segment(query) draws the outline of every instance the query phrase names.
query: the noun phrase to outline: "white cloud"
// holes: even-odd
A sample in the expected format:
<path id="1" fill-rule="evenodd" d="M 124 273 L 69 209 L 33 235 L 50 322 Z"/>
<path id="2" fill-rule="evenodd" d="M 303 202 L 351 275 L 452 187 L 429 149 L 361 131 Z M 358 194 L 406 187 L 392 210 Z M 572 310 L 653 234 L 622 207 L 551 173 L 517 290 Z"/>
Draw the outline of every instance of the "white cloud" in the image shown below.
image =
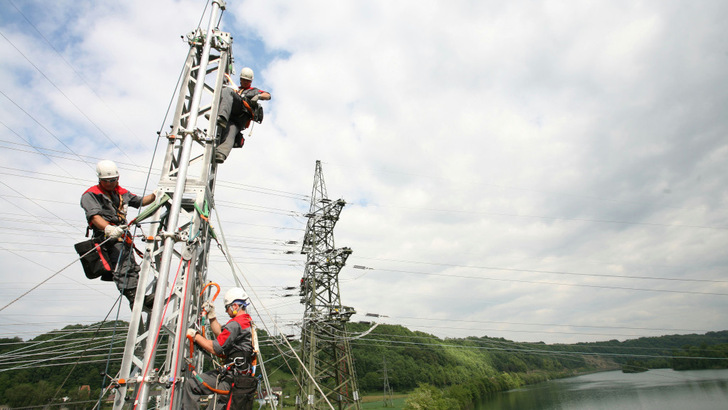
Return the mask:
<path id="1" fill-rule="evenodd" d="M 290 322 L 301 318 L 297 297 L 279 298 L 271 287 L 296 286 L 302 274 L 301 255 L 286 256 L 279 240 L 301 240 L 305 218 L 287 216 L 287 211 L 308 212 L 307 202 L 282 193 L 310 194 L 315 160 L 322 160 L 329 196 L 348 200 L 336 231 L 336 244 L 355 250 L 342 274 L 342 302 L 360 311 L 389 315 L 388 322 L 423 327 L 424 318 L 449 319 L 427 325 L 439 336 L 489 335 L 529 341 L 580 341 L 727 328 L 725 296 L 664 293 L 603 287 L 659 289 L 728 293 L 723 282 L 648 281 L 634 276 L 721 280 L 726 267 L 726 123 L 724 119 L 726 50 L 720 16 L 726 14 L 723 2 L 584 2 L 566 7 L 560 2 L 314 2 L 249 1 L 229 3 L 222 29 L 233 32 L 237 70 L 244 64 L 256 68 L 256 84 L 272 93 L 264 122 L 220 170 L 218 210 L 235 255 L 270 308 Z M 83 77 L 83 82 L 11 8 L 0 21 L 0 30 L 83 111 L 83 115 L 4 40 L 0 39 L 2 91 L 70 147 L 72 153 L 1 95 L 2 122 L 35 145 L 56 150 L 52 162 L 28 147 L 6 127 L 0 127 L 3 150 L 1 227 L 20 231 L 28 226 L 60 233 L 39 243 L 42 253 L 61 243 L 65 254 L 40 260 L 53 271 L 71 258 L 70 245 L 81 236 L 83 219 L 77 198 L 93 180 L 93 158 L 83 165 L 75 154 L 115 158 L 122 167 L 124 185 L 140 193 L 162 119 L 188 48 L 179 38 L 195 27 L 202 11 L 199 2 L 133 2 L 111 4 L 66 2 L 17 4 Z M 77 317 L 94 321 L 116 295 L 113 285 L 87 282 L 106 297 L 59 276 L 46 286 L 83 302 L 68 308 L 69 324 Z M 26 282 L 1 294 L 7 301 L 50 274 L 11 252 L 0 250 L 5 267 L 26 273 Z M 227 265 L 216 255 L 211 263 L 211 276 L 228 287 Z M 0 314 L 6 320 L 30 307 L 38 292 Z M 57 182 L 70 174 L 84 181 L 71 185 Z M 83 279 L 77 266 L 68 269 L 67 276 Z M 53 208 L 63 223 L 37 204 Z M 12 189 L 26 192 L 35 202 L 18 196 Z M 375 268 L 367 271 L 352 268 L 354 264 Z M 95 126 L 122 148 L 121 153 Z"/>

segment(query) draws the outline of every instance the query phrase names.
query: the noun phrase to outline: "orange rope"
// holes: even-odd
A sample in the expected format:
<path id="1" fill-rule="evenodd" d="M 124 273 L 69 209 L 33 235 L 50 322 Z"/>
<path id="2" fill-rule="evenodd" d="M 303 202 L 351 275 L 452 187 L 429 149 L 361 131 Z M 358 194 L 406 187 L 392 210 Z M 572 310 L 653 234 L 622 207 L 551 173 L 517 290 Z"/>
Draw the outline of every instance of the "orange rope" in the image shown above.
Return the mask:
<path id="1" fill-rule="evenodd" d="M 200 297 L 201 299 L 203 295 L 208 286 L 214 285 L 217 289 L 216 293 L 214 295 L 211 300 L 211 303 L 215 301 L 220 292 L 220 288 L 219 284 L 212 282 L 210 282 L 205 285 L 200 293 Z M 206 317 L 207 313 L 205 309 L 202 309 L 201 316 Z M 205 326 L 201 326 L 201 333 L 204 337 L 205 333 Z"/>
<path id="2" fill-rule="evenodd" d="M 228 391 L 216 389 L 209 385 L 199 377 L 191 361 L 190 361 L 189 365 L 189 369 L 198 380 L 207 388 L 211 391 L 218 394 L 224 395 L 228 395 L 230 393 L 229 389 Z M 187 335 L 187 338 L 190 342 L 190 360 L 192 359 L 194 352 L 194 337 Z"/>

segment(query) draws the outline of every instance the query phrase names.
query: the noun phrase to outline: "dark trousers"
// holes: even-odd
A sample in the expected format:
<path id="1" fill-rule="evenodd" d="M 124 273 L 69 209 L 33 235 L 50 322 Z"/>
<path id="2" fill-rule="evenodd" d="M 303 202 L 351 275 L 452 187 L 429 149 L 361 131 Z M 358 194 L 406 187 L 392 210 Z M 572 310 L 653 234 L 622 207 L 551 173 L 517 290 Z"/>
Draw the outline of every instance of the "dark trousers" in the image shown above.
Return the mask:
<path id="1" fill-rule="evenodd" d="M 222 133 L 220 141 L 217 148 L 217 152 L 222 154 L 227 158 L 234 145 L 237 135 L 244 130 L 249 122 L 251 117 L 243 103 L 243 98 L 230 87 L 223 87 L 221 100 L 218 112 L 218 116 L 225 118 L 228 124 L 226 129 Z"/>
<path id="2" fill-rule="evenodd" d="M 103 245 L 108 255 L 109 261 L 114 271 L 113 279 L 119 291 L 122 293 L 127 290 L 137 289 L 140 268 L 135 259 L 132 247 L 122 242 L 112 240 Z"/>
<path id="3" fill-rule="evenodd" d="M 190 373 L 185 383 L 181 406 L 182 410 L 199 409 L 199 397 L 210 395 L 214 393 L 202 384 L 193 376 Z M 219 372 L 214 370 L 199 375 L 205 383 L 214 388 L 220 390 L 229 391 L 231 384 L 231 377 L 222 377 L 218 380 Z M 215 395 L 208 405 L 207 409 L 225 409 L 228 399 L 228 395 Z"/>

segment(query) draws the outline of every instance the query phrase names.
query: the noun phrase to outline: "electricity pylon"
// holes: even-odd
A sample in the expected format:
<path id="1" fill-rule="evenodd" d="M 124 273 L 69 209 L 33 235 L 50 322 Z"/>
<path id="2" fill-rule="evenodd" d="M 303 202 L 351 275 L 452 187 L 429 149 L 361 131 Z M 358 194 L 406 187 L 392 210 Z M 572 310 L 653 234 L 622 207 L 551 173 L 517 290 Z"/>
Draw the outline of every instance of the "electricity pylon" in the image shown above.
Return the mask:
<path id="1" fill-rule="evenodd" d="M 335 201 L 328 199 L 320 161 L 316 161 L 316 167 L 307 227 L 301 252 L 307 255 L 306 267 L 301 284 L 302 302 L 305 306 L 303 319 L 301 353 L 303 365 L 299 372 L 300 388 L 296 401 L 297 408 L 306 410 L 331 408 L 344 409 L 360 409 L 360 402 L 346 324 L 356 310 L 341 304 L 338 275 L 352 251 L 350 248 L 335 248 L 333 230 L 341 212 L 346 203 L 342 198 Z"/>
<path id="2" fill-rule="evenodd" d="M 393 400 L 393 393 L 389 383 L 388 371 L 386 363 L 386 359 L 387 358 L 383 357 L 383 381 L 384 381 L 383 385 L 384 407 L 394 407 Z"/>
<path id="3" fill-rule="evenodd" d="M 165 193 L 147 210 L 151 223 L 144 233 L 146 240 L 139 281 L 119 376 L 114 382 L 117 388 L 114 404 L 115 410 L 128 405 L 144 410 L 149 406 L 156 408 L 179 408 L 185 381 L 184 373 L 187 368 L 184 355 L 190 350 L 185 332 L 199 315 L 201 292 L 206 282 L 210 246 L 215 237 L 208 219 L 209 213 L 214 207 L 214 193 L 216 177 L 216 164 L 214 160 L 215 138 L 220 131 L 216 123 L 219 101 L 226 74 L 232 73 L 232 37 L 215 26 L 226 4 L 221 0 L 213 0 L 206 31 L 199 28 L 187 35 L 186 39 L 190 47 L 182 75 L 181 85 L 170 133 L 165 135 L 167 144 L 159 186 L 160 191 Z M 145 289 L 147 282 L 155 295 L 154 304 L 145 321 L 142 320 Z M 192 362 L 198 369 L 202 369 L 202 355 L 199 348 Z M 130 395 L 127 387 L 132 387 L 134 391 Z M 208 123 L 205 114 L 213 120 Z"/>

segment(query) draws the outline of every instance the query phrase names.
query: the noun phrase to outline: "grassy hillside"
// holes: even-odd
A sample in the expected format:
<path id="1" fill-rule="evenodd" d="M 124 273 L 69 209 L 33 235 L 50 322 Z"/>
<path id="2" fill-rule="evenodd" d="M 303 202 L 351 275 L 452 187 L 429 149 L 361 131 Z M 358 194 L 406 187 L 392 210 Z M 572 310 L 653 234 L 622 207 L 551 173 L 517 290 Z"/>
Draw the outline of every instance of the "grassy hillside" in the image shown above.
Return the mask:
<path id="1" fill-rule="evenodd" d="M 581 373 L 621 368 L 642 369 L 650 367 L 674 367 L 678 369 L 715 368 L 728 368 L 728 331 L 712 332 L 702 335 L 675 335 L 635 339 L 622 342 L 614 340 L 604 342 L 548 345 L 541 343 L 518 343 L 501 338 L 473 337 L 461 339 L 444 339 L 396 325 L 380 325 L 364 337 L 351 339 L 351 344 L 359 387 L 362 394 L 376 395 L 382 392 L 385 366 L 389 384 L 395 394 L 409 393 L 427 398 L 440 393 L 427 386 L 445 391 L 446 395 L 439 399 L 465 403 L 494 392 L 542 381 Z M 114 375 L 118 369 L 127 323 L 120 322 L 85 326 L 75 325 L 25 341 L 16 338 L 0 340 L 0 403 L 16 407 L 44 404 L 67 396 L 73 401 L 95 400 L 99 395 L 111 339 L 116 341 L 107 373 Z M 268 373 L 273 386 L 281 386 L 292 405 L 298 387 L 295 377 L 297 366 L 294 360 L 287 359 L 275 348 L 273 339 L 260 330 L 259 335 Z M 368 330 L 371 325 L 366 323 L 351 323 L 348 330 L 354 335 Z M 78 388 L 85 385 L 90 386 L 83 391 Z"/>

